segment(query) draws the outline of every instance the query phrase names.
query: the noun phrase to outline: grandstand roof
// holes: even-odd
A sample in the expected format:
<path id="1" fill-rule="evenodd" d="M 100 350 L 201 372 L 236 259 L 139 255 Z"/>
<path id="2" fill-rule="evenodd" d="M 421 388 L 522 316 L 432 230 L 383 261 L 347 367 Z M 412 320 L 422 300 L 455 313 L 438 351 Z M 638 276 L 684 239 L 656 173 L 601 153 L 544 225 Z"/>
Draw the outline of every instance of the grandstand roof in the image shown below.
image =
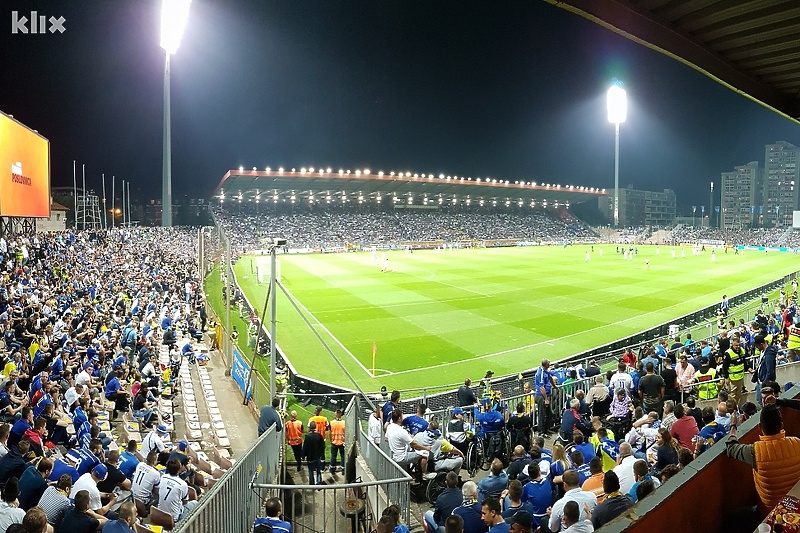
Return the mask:
<path id="1" fill-rule="evenodd" d="M 216 198 L 235 198 L 241 196 L 241 200 L 248 201 L 259 198 L 266 202 L 274 196 L 285 199 L 287 195 L 295 195 L 301 200 L 313 194 L 330 194 L 340 200 L 342 192 L 349 198 L 357 199 L 361 197 L 367 199 L 390 195 L 420 198 L 465 198 L 509 201 L 561 203 L 567 204 L 583 202 L 606 194 L 606 190 L 581 186 L 454 176 L 403 173 L 399 174 L 376 174 L 365 172 L 350 173 L 343 171 L 332 172 L 321 170 L 239 170 L 229 170 L 223 177 L 212 195 Z"/>
<path id="2" fill-rule="evenodd" d="M 673 57 L 740 93 L 800 123 L 800 5 L 796 0 L 755 0 L 745 1 L 708 0 L 555 0 L 545 1 L 580 15 L 632 40 Z"/>

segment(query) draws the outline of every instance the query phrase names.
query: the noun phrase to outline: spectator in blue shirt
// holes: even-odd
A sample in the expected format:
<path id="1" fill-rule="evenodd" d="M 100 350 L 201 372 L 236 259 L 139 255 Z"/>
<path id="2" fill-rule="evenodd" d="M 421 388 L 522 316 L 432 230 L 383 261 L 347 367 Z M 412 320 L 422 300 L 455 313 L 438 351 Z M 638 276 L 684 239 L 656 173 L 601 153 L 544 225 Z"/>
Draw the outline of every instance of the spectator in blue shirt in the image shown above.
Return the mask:
<path id="1" fill-rule="evenodd" d="M 123 387 L 119 379 L 122 375 L 122 370 L 117 370 L 107 384 L 105 390 L 105 398 L 116 403 L 115 404 L 113 415 L 116 418 L 118 411 L 127 412 L 129 403 L 128 392 Z"/>
<path id="2" fill-rule="evenodd" d="M 553 386 L 555 385 L 556 379 L 549 369 L 550 363 L 548 359 L 543 359 L 541 365 L 536 371 L 534 383 L 535 391 L 535 399 L 537 411 L 538 431 L 545 438 L 549 437 L 548 431 L 552 427 L 553 421 L 553 411 L 550 399 Z"/>
<path id="3" fill-rule="evenodd" d="M 462 487 L 463 501 L 461 505 L 453 510 L 453 514 L 460 516 L 463 520 L 463 531 L 466 533 L 486 533 L 489 527 L 482 521 L 481 504 L 477 501 L 478 493 L 478 489 L 476 484 L 472 481 L 467 481 Z"/>
<path id="4" fill-rule="evenodd" d="M 542 476 L 538 463 L 533 462 L 528 465 L 528 472 L 530 480 L 523 488 L 523 492 L 522 501 L 530 503 L 533 509 L 533 527 L 537 528 L 542 518 L 546 516 L 547 509 L 552 506 L 553 502 L 552 487 L 550 481 L 546 476 Z"/>
<path id="5" fill-rule="evenodd" d="M 403 418 L 402 425 L 407 428 L 407 429 L 412 436 L 428 429 L 428 421 L 423 417 L 426 409 L 425 404 L 419 404 L 417 408 L 417 413 Z"/>
<path id="6" fill-rule="evenodd" d="M 136 468 L 140 461 L 140 460 L 137 456 L 137 442 L 134 440 L 130 440 L 127 445 L 126 450 L 120 454 L 120 462 L 118 469 L 129 479 L 131 479 Z"/>
<path id="7" fill-rule="evenodd" d="M 496 458 L 491 462 L 490 473 L 487 477 L 480 480 L 478 484 L 478 501 L 483 502 L 485 498 L 491 497 L 499 499 L 503 491 L 507 488 L 509 480 L 507 475 L 503 470 L 503 462 Z"/>

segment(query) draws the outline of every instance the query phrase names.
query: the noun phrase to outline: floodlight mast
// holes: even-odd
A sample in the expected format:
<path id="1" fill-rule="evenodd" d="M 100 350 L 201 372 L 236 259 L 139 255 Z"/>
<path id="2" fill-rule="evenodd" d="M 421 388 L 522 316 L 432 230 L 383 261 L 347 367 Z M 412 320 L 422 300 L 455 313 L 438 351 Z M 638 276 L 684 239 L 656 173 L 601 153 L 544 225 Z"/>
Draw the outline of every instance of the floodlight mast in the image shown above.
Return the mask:
<path id="1" fill-rule="evenodd" d="M 187 22 L 191 0 L 163 0 L 162 7 L 161 30 L 161 46 L 165 51 L 164 88 L 163 158 L 162 181 L 162 226 L 168 227 L 172 226 L 171 158 L 171 127 L 170 104 L 170 56 L 176 53 Z"/>
<path id="2" fill-rule="evenodd" d="M 626 120 L 627 108 L 626 93 L 622 86 L 622 82 L 618 80 L 614 79 L 607 93 L 607 101 L 608 121 L 615 124 L 615 170 L 614 201 L 613 216 L 615 229 L 619 224 L 619 138 L 620 124 Z"/>

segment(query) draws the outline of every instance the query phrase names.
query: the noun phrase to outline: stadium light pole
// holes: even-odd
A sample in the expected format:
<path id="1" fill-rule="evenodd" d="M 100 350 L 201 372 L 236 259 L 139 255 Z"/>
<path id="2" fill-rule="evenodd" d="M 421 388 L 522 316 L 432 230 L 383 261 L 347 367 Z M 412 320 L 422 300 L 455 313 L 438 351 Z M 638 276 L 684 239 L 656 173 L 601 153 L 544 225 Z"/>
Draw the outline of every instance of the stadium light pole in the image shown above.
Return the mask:
<path id="1" fill-rule="evenodd" d="M 710 199 L 709 220 L 709 229 L 712 225 L 712 222 L 714 206 L 713 201 L 714 182 L 712 180 L 710 183 Z"/>
<path id="2" fill-rule="evenodd" d="M 626 121 L 627 107 L 626 93 L 619 80 L 614 79 L 607 93 L 607 103 L 608 121 L 615 124 L 615 173 L 614 196 L 614 208 L 613 212 L 614 220 L 614 228 L 617 228 L 619 224 L 619 138 L 620 124 Z"/>
<path id="3" fill-rule="evenodd" d="M 171 127 L 170 104 L 170 56 L 176 52 L 185 28 L 188 17 L 191 0 L 163 0 L 161 24 L 161 46 L 165 51 L 164 86 L 164 109 L 163 142 L 162 195 L 162 226 L 168 227 L 172 226 L 172 213 L 171 204 L 172 200 L 171 181 Z"/>

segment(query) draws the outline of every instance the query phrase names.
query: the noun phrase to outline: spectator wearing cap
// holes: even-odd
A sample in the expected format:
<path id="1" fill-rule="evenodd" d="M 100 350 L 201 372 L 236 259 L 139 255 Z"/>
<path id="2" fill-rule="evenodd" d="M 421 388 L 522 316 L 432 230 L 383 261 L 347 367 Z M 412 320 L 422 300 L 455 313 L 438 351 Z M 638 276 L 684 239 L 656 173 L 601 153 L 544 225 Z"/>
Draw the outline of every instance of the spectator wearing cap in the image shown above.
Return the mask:
<path id="1" fill-rule="evenodd" d="M 169 458 L 169 456 L 172 451 L 172 447 L 167 447 L 163 439 L 168 438 L 168 433 L 166 425 L 160 423 L 143 438 L 141 451 L 143 456 L 148 455 L 151 451 L 155 451 L 159 452 L 158 461 L 159 464 L 165 465 Z"/>
<path id="2" fill-rule="evenodd" d="M 72 497 L 74 500 L 74 506 L 65 512 L 59 529 L 59 533 L 93 533 L 97 531 L 106 524 L 108 518 L 95 512 L 91 508 L 91 496 L 88 490 L 83 489 L 75 492 Z"/>
<path id="3" fill-rule="evenodd" d="M 697 383 L 698 399 L 703 400 L 710 400 L 716 398 L 718 394 L 717 372 L 715 367 L 710 367 L 708 358 L 703 355 L 700 359 L 700 368 L 695 372 L 694 381 Z"/>
<path id="4" fill-rule="evenodd" d="M 75 499 L 77 494 L 82 491 L 87 491 L 89 495 L 89 509 L 99 515 L 109 518 L 115 518 L 115 514 L 110 509 L 116 502 L 116 495 L 110 493 L 108 503 L 104 506 L 102 503 L 102 495 L 97 485 L 108 477 L 108 468 L 103 464 L 99 464 L 92 469 L 92 471 L 82 475 L 74 484 L 70 493 L 70 498 Z"/>
<path id="5" fill-rule="evenodd" d="M 466 455 L 467 449 L 467 433 L 470 429 L 470 424 L 464 420 L 464 412 L 462 408 L 458 406 L 453 409 L 452 419 L 448 423 L 447 433 L 448 439 L 452 445 L 459 449 L 462 453 Z"/>
<path id="6" fill-rule="evenodd" d="M 755 335 L 754 345 L 761 355 L 757 364 L 757 374 L 756 399 L 759 405 L 762 406 L 761 390 L 765 383 L 776 381 L 776 370 L 778 349 L 775 345 L 767 341 L 767 337 L 762 333 Z"/>

